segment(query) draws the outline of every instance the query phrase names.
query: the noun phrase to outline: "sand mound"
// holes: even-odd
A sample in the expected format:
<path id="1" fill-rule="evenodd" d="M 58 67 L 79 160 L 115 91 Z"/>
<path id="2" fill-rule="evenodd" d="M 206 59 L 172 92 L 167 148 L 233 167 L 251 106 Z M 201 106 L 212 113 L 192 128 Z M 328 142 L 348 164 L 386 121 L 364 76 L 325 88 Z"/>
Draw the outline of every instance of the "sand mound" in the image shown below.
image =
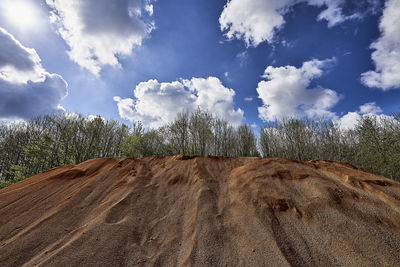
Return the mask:
<path id="1" fill-rule="evenodd" d="M 176 156 L 135 159 L 93 159 L 78 165 L 65 166 L 42 173 L 0 191 L 0 266 L 35 265 L 70 266 L 250 266 L 400 266 L 400 184 L 345 164 L 325 161 L 316 161 L 305 163 L 284 159 L 201 157 Z"/>

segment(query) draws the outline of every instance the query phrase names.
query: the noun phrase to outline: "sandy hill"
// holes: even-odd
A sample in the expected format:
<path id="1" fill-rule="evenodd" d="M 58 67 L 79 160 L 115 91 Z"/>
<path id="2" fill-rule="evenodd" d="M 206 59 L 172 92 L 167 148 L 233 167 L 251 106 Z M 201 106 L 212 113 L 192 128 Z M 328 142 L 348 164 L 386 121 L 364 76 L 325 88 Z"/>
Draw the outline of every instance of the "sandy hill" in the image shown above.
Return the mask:
<path id="1" fill-rule="evenodd" d="M 175 156 L 171 157 L 154 157 L 139 159 L 93 159 L 78 165 L 71 165 L 52 169 L 11 186 L 0 191 L 0 266 L 40 265 L 63 266 L 284 266 L 400 266 L 400 183 L 366 172 L 346 164 L 326 161 L 300 162 L 284 159 L 204 157 Z"/>

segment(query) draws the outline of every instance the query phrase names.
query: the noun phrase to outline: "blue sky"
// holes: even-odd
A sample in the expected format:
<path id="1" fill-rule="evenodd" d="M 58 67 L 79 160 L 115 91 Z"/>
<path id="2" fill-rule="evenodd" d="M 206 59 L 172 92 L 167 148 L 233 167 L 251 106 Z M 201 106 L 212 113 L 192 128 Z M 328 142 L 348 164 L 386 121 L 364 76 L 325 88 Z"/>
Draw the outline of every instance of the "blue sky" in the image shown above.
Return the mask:
<path id="1" fill-rule="evenodd" d="M 136 0 L 109 1 L 105 0 L 2 0 L 0 9 L 0 120 L 28 119 L 30 116 L 57 111 L 114 118 L 126 123 L 141 120 L 146 126 L 157 127 L 171 121 L 180 109 L 193 110 L 198 106 L 230 121 L 234 124 L 245 123 L 255 126 L 287 116 L 312 117 L 326 116 L 345 127 L 351 127 L 361 116 L 372 114 L 383 116 L 400 111 L 400 0 L 377 1 L 373 0 L 355 1 L 335 0 L 172 0 L 168 1 Z"/>

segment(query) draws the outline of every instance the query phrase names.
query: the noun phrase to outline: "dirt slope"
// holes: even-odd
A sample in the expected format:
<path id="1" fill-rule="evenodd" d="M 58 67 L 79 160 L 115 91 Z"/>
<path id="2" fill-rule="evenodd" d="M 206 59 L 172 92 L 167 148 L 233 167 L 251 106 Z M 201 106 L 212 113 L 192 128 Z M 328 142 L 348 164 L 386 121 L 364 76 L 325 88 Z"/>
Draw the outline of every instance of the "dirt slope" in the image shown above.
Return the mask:
<path id="1" fill-rule="evenodd" d="M 280 266 L 400 266 L 400 184 L 341 163 L 322 161 L 305 163 L 284 159 L 201 157 L 174 156 L 137 159 L 93 159 L 78 165 L 72 165 L 54 169 L 35 176 L 0 191 L 0 266 L 40 265 L 63 266 Z"/>

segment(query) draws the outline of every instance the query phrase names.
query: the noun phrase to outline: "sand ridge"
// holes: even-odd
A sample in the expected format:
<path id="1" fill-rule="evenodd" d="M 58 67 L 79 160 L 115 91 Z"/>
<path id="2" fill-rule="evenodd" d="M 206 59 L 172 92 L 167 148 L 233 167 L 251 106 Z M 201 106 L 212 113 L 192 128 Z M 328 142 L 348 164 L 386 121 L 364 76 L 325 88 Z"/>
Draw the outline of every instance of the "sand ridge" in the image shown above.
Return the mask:
<path id="1" fill-rule="evenodd" d="M 325 161 L 300 162 L 288 159 L 235 158 L 202 156 L 196 157 L 179 155 L 171 157 L 154 157 L 135 159 L 93 159 L 80 164 L 59 167 L 34 176 L 0 191 L 0 266 L 78 266 L 319 266 L 398 266 L 400 259 L 400 183 L 373 174 L 344 163 Z"/>

